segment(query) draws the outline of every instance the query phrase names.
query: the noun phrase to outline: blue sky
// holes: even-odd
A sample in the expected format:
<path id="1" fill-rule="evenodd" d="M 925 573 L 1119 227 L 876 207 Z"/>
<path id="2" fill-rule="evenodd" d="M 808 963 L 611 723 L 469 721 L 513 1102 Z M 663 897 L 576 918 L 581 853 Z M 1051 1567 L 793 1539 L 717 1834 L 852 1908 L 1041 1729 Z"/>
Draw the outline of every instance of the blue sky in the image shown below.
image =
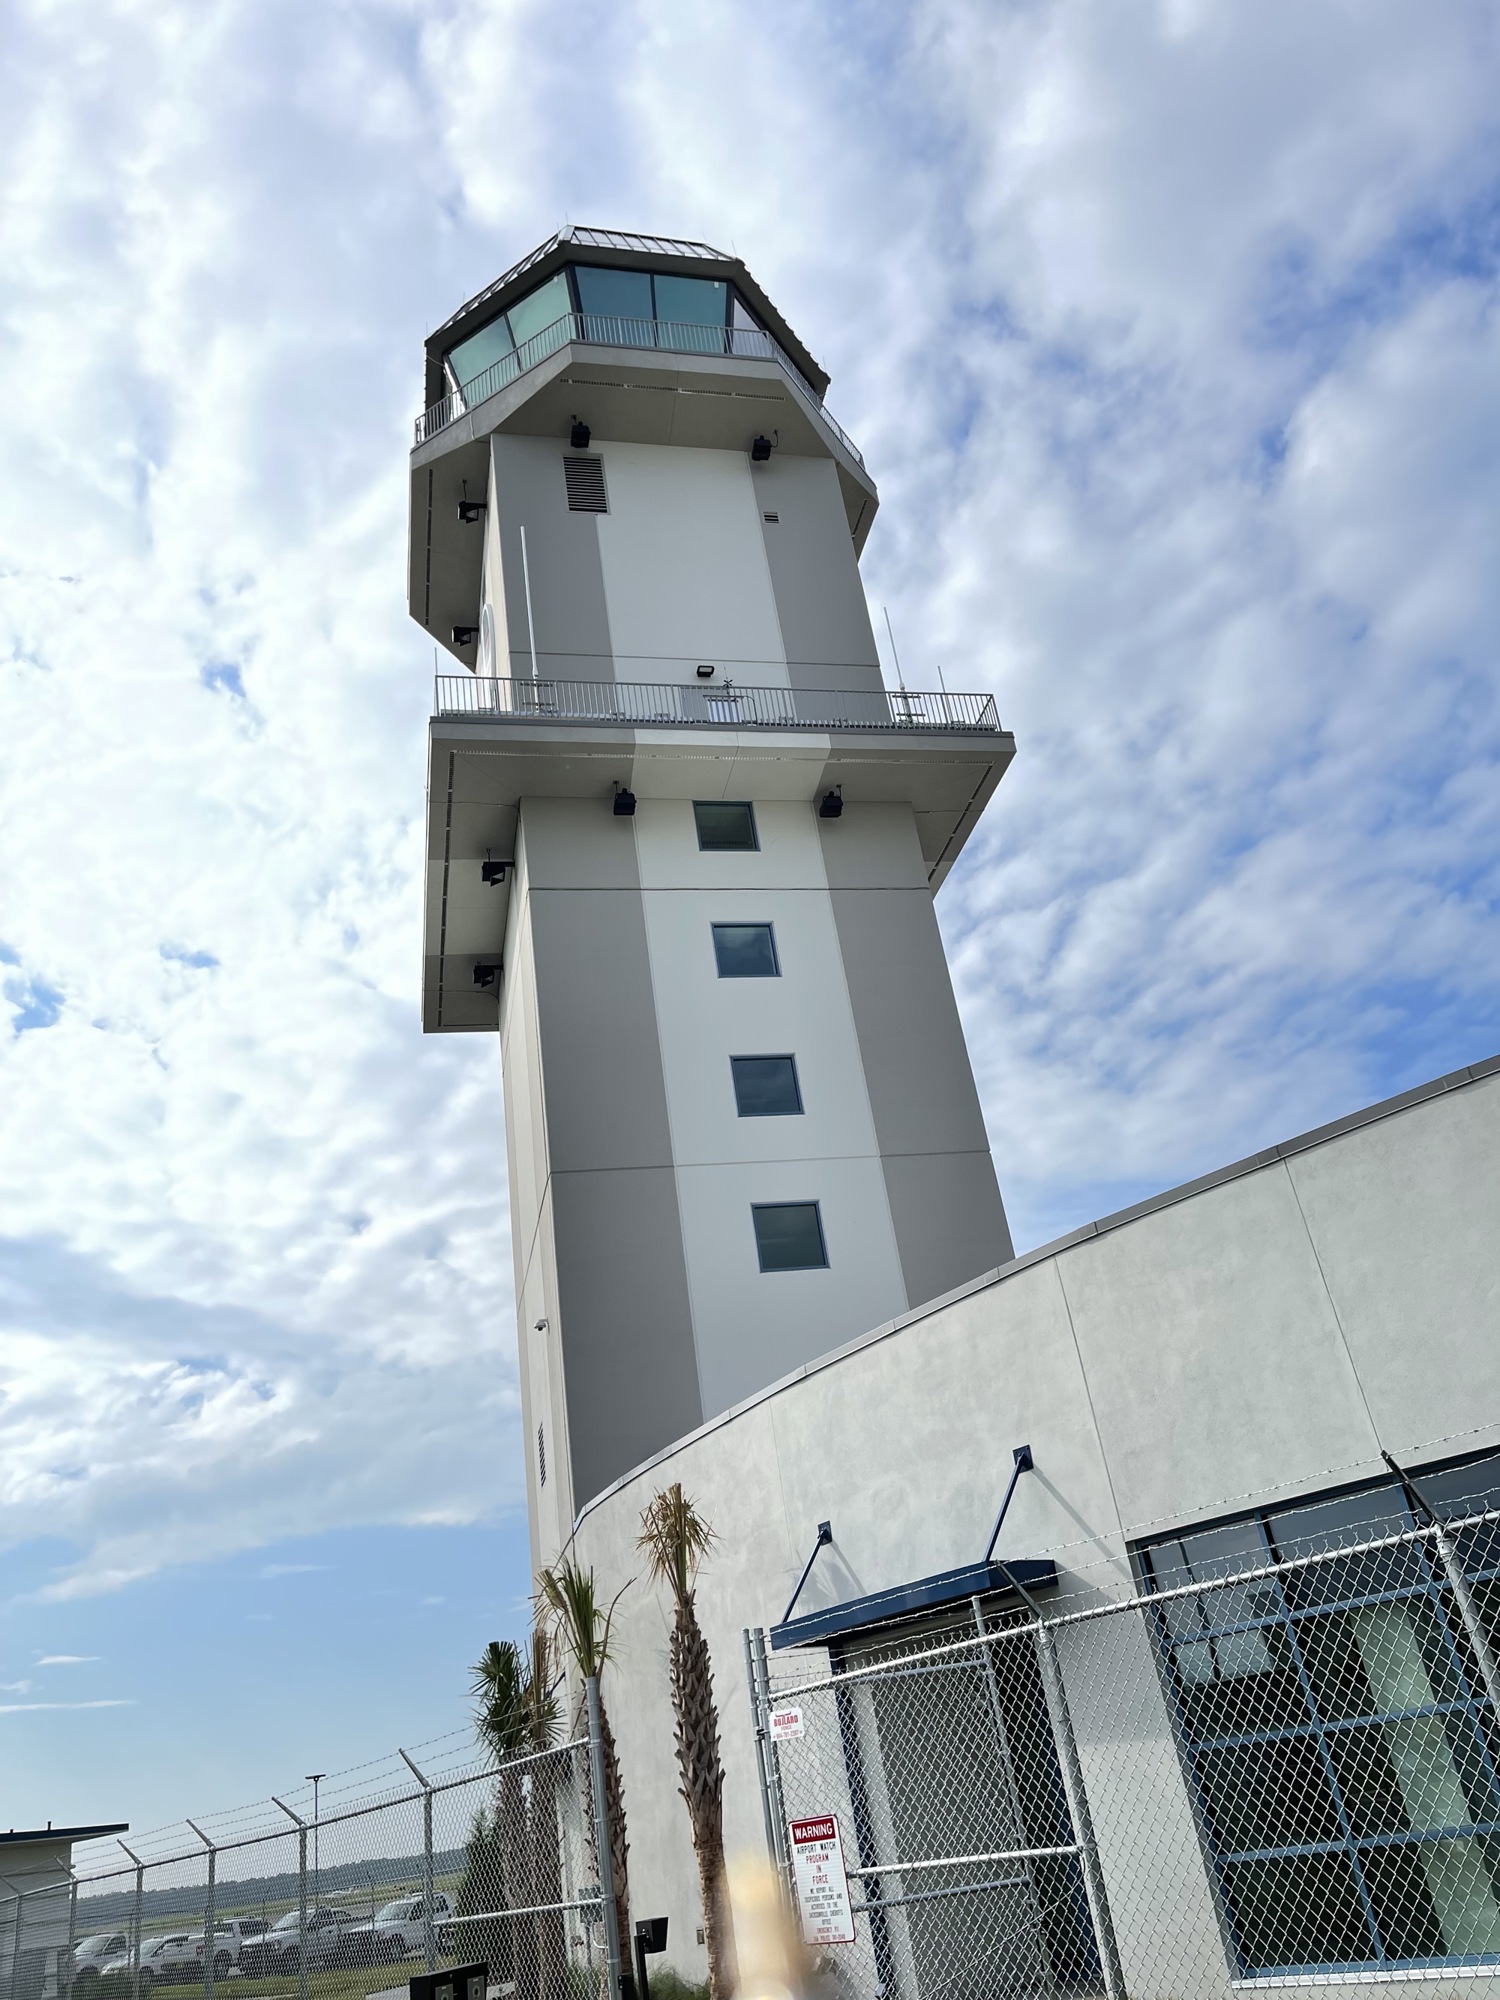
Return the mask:
<path id="1" fill-rule="evenodd" d="M 467 1664 L 485 1638 L 520 1626 L 527 1592 L 498 1056 L 481 1038 L 423 1039 L 416 1028 L 423 743 L 431 654 L 403 611 L 405 467 L 425 330 L 566 219 L 703 237 L 741 253 L 833 376 L 830 406 L 863 447 L 884 499 L 864 564 L 872 604 L 889 607 L 911 683 L 994 690 L 1018 761 L 940 903 L 1002 1183 L 1021 1245 L 1500 1048 L 1497 486 L 1500 482 L 1500 62 L 1491 7 L 1228 0 L 940 0 L 904 5 L 359 0 L 313 9 L 283 0 L 17 1 L 0 27 L 0 1065 L 0 1752 L 14 1821 L 206 1812 L 461 1723 Z"/>

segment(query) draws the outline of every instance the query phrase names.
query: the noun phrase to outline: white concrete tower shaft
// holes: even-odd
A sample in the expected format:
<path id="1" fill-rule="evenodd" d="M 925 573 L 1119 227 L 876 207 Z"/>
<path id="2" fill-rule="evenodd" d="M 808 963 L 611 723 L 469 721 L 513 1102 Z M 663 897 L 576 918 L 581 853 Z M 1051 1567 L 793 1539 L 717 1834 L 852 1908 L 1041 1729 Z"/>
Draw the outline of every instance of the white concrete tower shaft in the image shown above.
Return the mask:
<path id="1" fill-rule="evenodd" d="M 429 341 L 428 405 L 412 460 L 411 609 L 462 667 L 440 677 L 431 735 L 424 1025 L 500 1033 L 533 1553 L 543 1561 L 565 1540 L 578 1507 L 643 1460 L 784 1374 L 1009 1258 L 1010 1241 L 931 900 L 1014 752 L 987 696 L 907 695 L 884 689 L 857 561 L 877 500 L 858 454 L 821 405 L 826 379 L 739 262 L 700 246 L 574 228 L 542 247 Z"/>

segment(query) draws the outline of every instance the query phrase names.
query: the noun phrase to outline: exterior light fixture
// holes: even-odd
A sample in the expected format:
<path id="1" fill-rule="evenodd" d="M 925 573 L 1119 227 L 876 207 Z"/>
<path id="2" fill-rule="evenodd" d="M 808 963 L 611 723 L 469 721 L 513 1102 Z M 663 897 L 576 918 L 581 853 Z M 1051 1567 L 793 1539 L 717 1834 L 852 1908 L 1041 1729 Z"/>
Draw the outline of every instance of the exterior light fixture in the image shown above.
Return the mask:
<path id="1" fill-rule="evenodd" d="M 635 815 L 637 802 L 635 793 L 617 784 L 613 801 L 613 814 L 619 817 L 630 817 Z"/>
<path id="2" fill-rule="evenodd" d="M 487 886 L 497 885 L 504 882 L 510 864 L 505 860 L 497 861 L 490 858 L 487 849 L 487 857 L 481 868 L 482 883 Z"/>
<path id="3" fill-rule="evenodd" d="M 570 434 L 570 446 L 576 450 L 585 450 L 589 447 L 591 439 L 591 430 L 589 425 L 581 420 L 575 418 L 572 422 Z"/>
<path id="4" fill-rule="evenodd" d="M 489 962 L 476 962 L 473 972 L 474 983 L 477 988 L 486 989 L 495 985 L 502 967 L 497 963 Z"/>
<path id="5" fill-rule="evenodd" d="M 457 518 L 463 524 L 473 524 L 478 522 L 486 511 L 486 502 L 470 500 L 467 494 L 467 483 L 465 479 L 462 483 L 462 496 L 457 506 Z"/>
<path id="6" fill-rule="evenodd" d="M 819 819 L 835 819 L 841 816 L 843 809 L 840 785 L 824 794 L 819 803 L 818 812 Z"/>
<path id="7" fill-rule="evenodd" d="M 713 678 L 716 670 L 713 664 L 701 663 L 696 666 L 696 677 L 702 680 Z"/>
<path id="8" fill-rule="evenodd" d="M 465 647 L 475 642 L 480 634 L 478 626 L 462 625 L 453 625 L 452 630 L 452 643 L 458 647 Z"/>
<path id="9" fill-rule="evenodd" d="M 758 463 L 764 463 L 770 459 L 773 447 L 771 440 L 762 434 L 756 436 L 752 443 L 750 454 L 751 460 Z"/>

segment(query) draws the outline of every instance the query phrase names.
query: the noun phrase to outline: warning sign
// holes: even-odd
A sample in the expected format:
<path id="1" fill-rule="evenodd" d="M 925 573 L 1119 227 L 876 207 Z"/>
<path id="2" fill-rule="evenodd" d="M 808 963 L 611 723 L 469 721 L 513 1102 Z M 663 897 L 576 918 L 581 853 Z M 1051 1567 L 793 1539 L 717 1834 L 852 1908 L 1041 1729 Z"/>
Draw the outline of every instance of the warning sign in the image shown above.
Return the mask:
<path id="1" fill-rule="evenodd" d="M 800 1705 L 789 1704 L 772 1710 L 770 1718 L 770 1732 L 773 1740 L 778 1741 L 801 1737 L 806 1733 L 803 1711 Z"/>
<path id="2" fill-rule="evenodd" d="M 789 1821 L 794 1878 L 804 1940 L 811 1945 L 854 1942 L 855 1932 L 837 1818 L 830 1814 Z"/>

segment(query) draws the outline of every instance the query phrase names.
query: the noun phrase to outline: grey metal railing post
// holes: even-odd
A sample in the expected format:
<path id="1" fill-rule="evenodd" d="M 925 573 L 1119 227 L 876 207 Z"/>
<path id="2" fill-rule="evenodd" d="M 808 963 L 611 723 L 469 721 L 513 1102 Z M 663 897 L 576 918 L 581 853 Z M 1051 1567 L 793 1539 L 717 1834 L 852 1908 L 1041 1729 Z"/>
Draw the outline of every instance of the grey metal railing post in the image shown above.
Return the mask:
<path id="1" fill-rule="evenodd" d="M 585 1683 L 589 1741 L 591 1787 L 599 1881 L 599 1892 L 603 1911 L 608 1972 L 609 2000 L 620 2000 L 621 1948 L 614 1889 L 613 1860 L 602 1744 L 602 1723 L 597 1676 L 589 1676 Z"/>
<path id="2" fill-rule="evenodd" d="M 140 2000 L 141 1983 L 140 1979 L 144 1881 L 144 1865 L 136 1854 L 122 1840 L 117 1842 L 135 1865 L 135 1888 L 131 1958 L 132 1966 L 132 2000 Z"/>
<path id="3" fill-rule="evenodd" d="M 424 1896 L 423 1941 L 426 1970 L 430 1973 L 436 1971 L 436 1940 L 434 1918 L 433 1803 L 432 1786 L 408 1754 L 398 1746 L 398 1752 L 423 1789 L 423 1874 Z"/>
<path id="4" fill-rule="evenodd" d="M 216 1873 L 216 1850 L 212 1842 L 191 1819 L 187 1818 L 185 1822 L 207 1849 L 207 1877 L 204 1931 L 204 1959 L 203 1982 L 205 2000 L 212 2000 L 215 1925 Z"/>
<path id="5" fill-rule="evenodd" d="M 743 1628 L 743 1650 L 751 1712 L 758 1782 L 760 1791 L 768 1858 L 779 1875 L 780 1861 L 768 1767 L 768 1734 L 769 1720 L 762 1703 L 754 1656 L 750 1628 Z"/>
<path id="6" fill-rule="evenodd" d="M 1051 1715 L 1065 1794 L 1080 1854 L 1085 1891 L 1093 1923 L 1108 2000 L 1126 2000 L 1125 1983 L 1065 1686 L 1054 1637 L 1046 1623 L 1039 1618 L 1033 1628 L 1039 1668 Z"/>

